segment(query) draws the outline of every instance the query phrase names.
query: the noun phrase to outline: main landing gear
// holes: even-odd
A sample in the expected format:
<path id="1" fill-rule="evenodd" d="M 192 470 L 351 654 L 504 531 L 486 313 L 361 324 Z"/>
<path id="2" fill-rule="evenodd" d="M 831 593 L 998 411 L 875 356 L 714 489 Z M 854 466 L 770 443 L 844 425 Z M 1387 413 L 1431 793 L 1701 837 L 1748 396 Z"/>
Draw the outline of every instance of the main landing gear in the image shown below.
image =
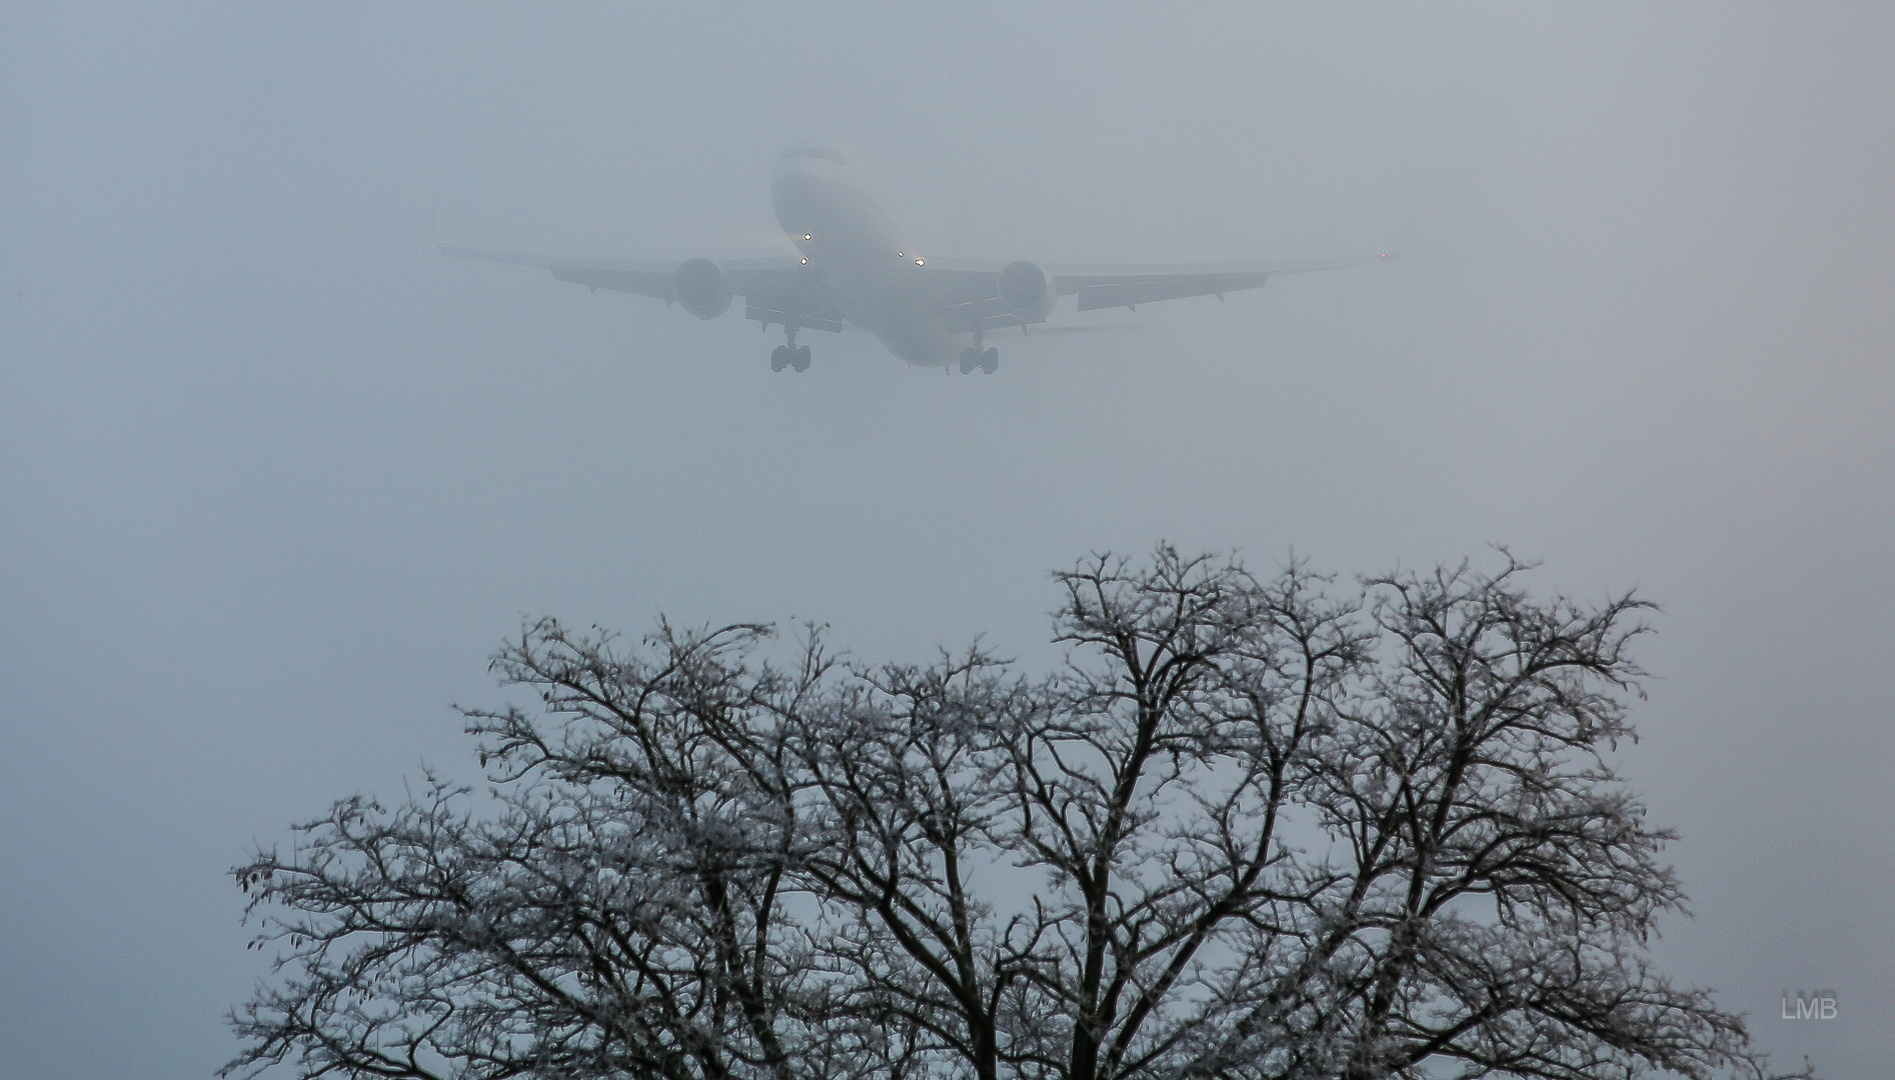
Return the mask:
<path id="1" fill-rule="evenodd" d="M 960 357 L 960 369 L 963 374 L 969 374 L 977 368 L 987 374 L 993 374 L 998 368 L 998 349 L 993 347 L 982 348 L 970 347 L 963 350 Z"/>
<path id="2" fill-rule="evenodd" d="M 811 363 L 811 351 L 808 345 L 793 348 L 787 345 L 779 345 L 774 348 L 771 357 L 771 371 L 781 371 L 786 367 L 790 367 L 799 372 L 807 371 Z"/>
<path id="3" fill-rule="evenodd" d="M 811 349 L 806 345 L 798 347 L 795 343 L 797 327 L 789 324 L 786 328 L 787 344 L 776 346 L 773 350 L 771 358 L 771 370 L 778 373 L 786 367 L 790 367 L 800 373 L 809 369 L 811 362 Z"/>

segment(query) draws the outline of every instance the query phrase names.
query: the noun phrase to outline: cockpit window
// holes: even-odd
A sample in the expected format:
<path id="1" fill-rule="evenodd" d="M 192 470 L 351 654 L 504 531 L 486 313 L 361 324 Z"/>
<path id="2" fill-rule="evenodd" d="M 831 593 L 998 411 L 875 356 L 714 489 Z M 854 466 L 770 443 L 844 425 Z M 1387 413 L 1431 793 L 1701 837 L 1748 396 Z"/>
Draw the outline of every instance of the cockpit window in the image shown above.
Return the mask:
<path id="1" fill-rule="evenodd" d="M 847 161 L 843 156 L 835 151 L 824 148 L 814 147 L 800 147 L 787 150 L 782 153 L 781 158 L 786 159 L 801 157 L 817 158 L 830 161 L 840 165 L 847 166 Z"/>

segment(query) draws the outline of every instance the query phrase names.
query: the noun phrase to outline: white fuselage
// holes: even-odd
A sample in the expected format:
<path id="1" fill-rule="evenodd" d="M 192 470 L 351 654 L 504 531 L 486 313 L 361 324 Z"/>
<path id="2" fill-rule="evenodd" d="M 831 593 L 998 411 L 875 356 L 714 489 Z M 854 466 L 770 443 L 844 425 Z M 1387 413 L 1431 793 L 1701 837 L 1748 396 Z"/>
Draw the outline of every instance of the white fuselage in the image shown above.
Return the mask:
<path id="1" fill-rule="evenodd" d="M 793 244 L 799 249 L 826 297 L 853 323 L 874 333 L 896 357 L 914 364 L 931 366 L 948 363 L 967 335 L 950 335 L 944 330 L 945 299 L 932 284 L 940 278 L 921 272 L 926 262 L 869 195 L 858 186 L 842 163 L 823 156 L 790 156 L 777 163 L 771 192 L 777 219 Z"/>

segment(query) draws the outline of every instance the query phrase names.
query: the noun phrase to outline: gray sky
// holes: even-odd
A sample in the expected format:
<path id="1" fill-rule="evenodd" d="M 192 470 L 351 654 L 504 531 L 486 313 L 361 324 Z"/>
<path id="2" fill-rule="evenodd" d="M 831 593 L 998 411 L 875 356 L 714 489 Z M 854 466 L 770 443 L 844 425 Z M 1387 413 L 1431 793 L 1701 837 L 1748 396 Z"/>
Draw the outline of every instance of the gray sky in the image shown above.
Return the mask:
<path id="1" fill-rule="evenodd" d="M 1292 549 L 1343 572 L 1458 558 L 1498 541 L 1545 562 L 1538 585 L 1593 596 L 1635 584 L 1668 609 L 1643 653 L 1656 681 L 1626 771 L 1685 840 L 1672 850 L 1699 913 L 1659 946 L 1677 977 L 1718 987 L 1767 1047 L 1843 1078 L 1895 1070 L 1895 888 L 1895 705 L 1895 139 L 1895 15 L 1885 6 L 1273 9 L 1082 4 L 890 11 L 873 8 L 366 7 L 0 8 L 0 1005 L 3 1077 L 204 1076 L 234 1050 L 220 1018 L 261 973 L 224 868 L 341 794 L 398 791 L 420 761 L 475 776 L 451 701 L 497 702 L 484 657 L 527 614 L 641 630 L 660 608 L 686 620 L 821 617 L 862 654 L 912 658 L 980 631 L 1025 658 L 1043 657 L 1050 570 L 1095 547 L 1238 547 L 1265 565 Z M 622 258 L 781 253 L 766 183 L 777 150 L 813 136 L 862 161 L 888 209 L 925 250 L 1002 260 L 1219 261 L 1372 251 L 1414 219 L 1406 258 L 1391 266 L 1278 279 L 1262 292 L 1141 309 L 1138 332 L 999 341 L 1004 366 L 990 379 L 906 367 L 864 335 L 812 335 L 814 370 L 773 376 L 756 327 L 557 283 L 540 270 L 438 260 L 429 241 L 431 191 L 443 240 Z M 1782 1021 L 1781 993 L 1834 988 L 1838 1020 Z"/>

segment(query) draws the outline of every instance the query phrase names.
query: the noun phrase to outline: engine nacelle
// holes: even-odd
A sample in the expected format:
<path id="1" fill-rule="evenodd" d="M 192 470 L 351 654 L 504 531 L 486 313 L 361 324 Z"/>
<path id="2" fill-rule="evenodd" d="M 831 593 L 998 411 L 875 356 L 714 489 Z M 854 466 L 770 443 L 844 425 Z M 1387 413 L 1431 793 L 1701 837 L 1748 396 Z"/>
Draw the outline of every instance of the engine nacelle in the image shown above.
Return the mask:
<path id="1" fill-rule="evenodd" d="M 706 258 L 693 258 L 681 264 L 673 274 L 673 290 L 680 304 L 688 311 L 701 319 L 712 319 L 724 313 L 732 305 L 733 291 L 730 279 L 717 264 Z"/>
<path id="2" fill-rule="evenodd" d="M 1044 321 L 1050 314 L 1058 297 L 1058 292 L 1053 278 L 1039 265 L 1026 261 L 1016 261 L 1000 271 L 998 282 L 998 297 L 1008 312 L 1023 323 L 1036 323 Z"/>

